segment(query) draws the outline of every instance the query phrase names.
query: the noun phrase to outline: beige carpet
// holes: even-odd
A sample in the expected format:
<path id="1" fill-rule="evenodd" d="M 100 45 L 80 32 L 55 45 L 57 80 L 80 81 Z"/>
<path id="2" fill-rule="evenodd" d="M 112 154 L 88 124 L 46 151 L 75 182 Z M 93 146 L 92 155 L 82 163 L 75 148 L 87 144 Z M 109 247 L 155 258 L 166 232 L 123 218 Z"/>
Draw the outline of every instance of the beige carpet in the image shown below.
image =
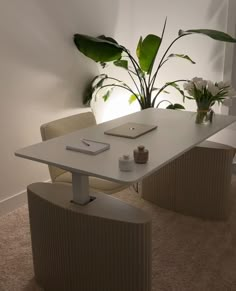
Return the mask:
<path id="1" fill-rule="evenodd" d="M 117 197 L 152 214 L 153 220 L 153 273 L 152 277 L 153 291 L 186 291 L 236 291 L 236 177 L 234 177 L 234 201 L 232 206 L 233 210 L 230 219 L 226 222 L 212 222 L 185 216 L 159 208 L 139 198 L 137 194 L 130 190 L 123 191 L 115 195 Z M 31 252 L 29 226 L 27 206 L 20 208 L 13 212 L 0 218 L 0 291 L 36 291 L 43 290 L 38 287 L 33 278 L 33 272 Z"/>

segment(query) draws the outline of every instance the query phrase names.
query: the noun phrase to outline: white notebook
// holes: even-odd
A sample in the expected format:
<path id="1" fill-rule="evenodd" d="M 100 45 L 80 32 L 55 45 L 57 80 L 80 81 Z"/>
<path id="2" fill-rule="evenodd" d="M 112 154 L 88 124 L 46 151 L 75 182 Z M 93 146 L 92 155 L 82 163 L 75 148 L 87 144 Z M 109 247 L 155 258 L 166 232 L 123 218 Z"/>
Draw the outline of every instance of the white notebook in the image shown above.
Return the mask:
<path id="1" fill-rule="evenodd" d="M 87 154 L 94 155 L 98 154 L 110 148 L 110 144 L 92 140 L 88 139 L 84 139 L 72 144 L 68 144 L 66 147 L 67 150 L 75 151 Z"/>

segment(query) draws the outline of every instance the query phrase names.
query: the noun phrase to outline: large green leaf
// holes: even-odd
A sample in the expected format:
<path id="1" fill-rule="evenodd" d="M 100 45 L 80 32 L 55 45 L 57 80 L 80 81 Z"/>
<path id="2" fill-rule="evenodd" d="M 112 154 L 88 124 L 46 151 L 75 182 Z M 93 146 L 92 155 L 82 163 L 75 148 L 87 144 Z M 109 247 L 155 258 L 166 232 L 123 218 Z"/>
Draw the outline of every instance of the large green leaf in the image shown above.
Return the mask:
<path id="1" fill-rule="evenodd" d="M 137 58 L 138 56 L 140 66 L 143 71 L 149 74 L 151 70 L 153 65 L 158 51 L 160 46 L 161 40 L 161 38 L 155 35 L 151 34 L 150 34 L 146 36 L 144 40 L 143 41 L 141 37 L 140 39 L 136 50 Z"/>
<path id="2" fill-rule="evenodd" d="M 108 41 L 104 36 L 97 37 L 93 37 L 85 35 L 79 34 L 75 34 L 74 37 L 74 42 L 76 46 L 81 53 L 97 62 L 108 62 L 120 59 L 123 51 L 122 47 L 120 46 L 116 43 L 112 41 Z"/>
<path id="3" fill-rule="evenodd" d="M 190 29 L 192 30 L 187 30 L 185 31 L 181 30 L 179 31 L 179 35 L 188 34 L 196 33 L 205 35 L 216 40 L 221 41 L 227 42 L 231 42 L 235 43 L 236 41 L 236 39 L 225 33 L 221 31 L 214 30 L 208 29 Z"/>
<path id="4" fill-rule="evenodd" d="M 195 64 L 195 63 L 188 55 L 180 54 L 171 54 L 167 57 L 169 58 L 176 57 L 185 59 L 189 61 L 193 64 Z"/>

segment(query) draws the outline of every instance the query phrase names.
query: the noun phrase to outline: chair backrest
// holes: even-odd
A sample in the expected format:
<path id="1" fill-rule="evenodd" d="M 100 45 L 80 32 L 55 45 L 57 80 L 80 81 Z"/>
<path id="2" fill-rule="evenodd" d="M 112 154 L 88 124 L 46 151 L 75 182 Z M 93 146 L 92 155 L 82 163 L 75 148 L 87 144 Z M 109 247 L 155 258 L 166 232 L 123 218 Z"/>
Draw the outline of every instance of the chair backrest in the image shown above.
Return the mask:
<path id="1" fill-rule="evenodd" d="M 44 141 L 49 140 L 49 139 L 64 135 L 71 132 L 84 128 L 96 125 L 96 121 L 93 113 L 91 112 L 84 112 L 86 113 L 82 113 L 52 121 L 41 125 L 40 130 L 43 142 Z M 49 165 L 49 170 L 52 182 L 54 182 L 56 177 L 62 174 L 67 171 L 56 167 L 50 166 Z"/>

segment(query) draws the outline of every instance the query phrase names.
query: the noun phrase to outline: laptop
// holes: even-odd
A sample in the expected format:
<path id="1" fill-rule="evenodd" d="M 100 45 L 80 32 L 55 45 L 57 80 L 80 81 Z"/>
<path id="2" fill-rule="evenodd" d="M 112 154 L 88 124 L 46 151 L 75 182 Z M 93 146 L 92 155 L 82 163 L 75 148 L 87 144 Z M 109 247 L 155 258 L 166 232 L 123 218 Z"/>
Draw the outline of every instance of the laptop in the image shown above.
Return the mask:
<path id="1" fill-rule="evenodd" d="M 117 127 L 110 129 L 104 132 L 105 134 L 110 135 L 122 137 L 130 138 L 134 139 L 151 131 L 157 128 L 157 125 L 144 124 L 132 122 L 127 122 L 129 123 L 126 123 Z"/>

